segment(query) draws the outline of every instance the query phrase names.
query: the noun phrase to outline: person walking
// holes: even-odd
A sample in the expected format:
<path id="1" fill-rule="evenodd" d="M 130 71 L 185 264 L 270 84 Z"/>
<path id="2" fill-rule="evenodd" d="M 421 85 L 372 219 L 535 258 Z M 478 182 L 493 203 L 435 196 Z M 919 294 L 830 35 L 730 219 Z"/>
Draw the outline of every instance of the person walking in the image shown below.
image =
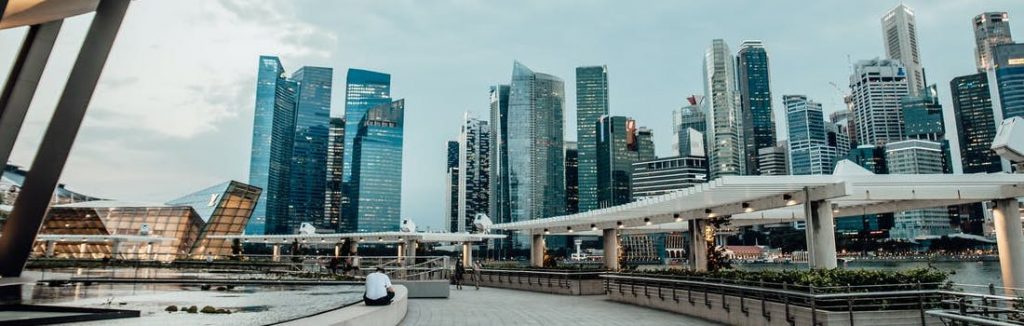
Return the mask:
<path id="1" fill-rule="evenodd" d="M 479 261 L 474 261 L 472 265 L 472 269 L 473 275 L 472 275 L 476 290 L 480 290 L 479 282 L 480 284 L 481 274 L 481 265 Z"/>
<path id="2" fill-rule="evenodd" d="M 464 276 L 465 272 L 465 268 L 462 264 L 461 262 L 460 262 L 456 264 L 456 266 L 454 276 L 454 278 L 457 290 L 462 290 L 462 283 Z"/>

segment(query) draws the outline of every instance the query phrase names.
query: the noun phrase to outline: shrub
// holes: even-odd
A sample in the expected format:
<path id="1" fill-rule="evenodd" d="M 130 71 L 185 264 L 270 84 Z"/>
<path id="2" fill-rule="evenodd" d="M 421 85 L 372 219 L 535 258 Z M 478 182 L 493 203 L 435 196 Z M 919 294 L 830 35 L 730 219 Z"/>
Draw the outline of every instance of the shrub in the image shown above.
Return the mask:
<path id="1" fill-rule="evenodd" d="M 804 288 L 813 287 L 820 292 L 824 292 L 831 288 L 837 289 L 849 286 L 875 286 L 886 285 L 886 287 L 868 288 L 860 288 L 869 291 L 873 290 L 916 289 L 919 282 L 922 288 L 929 289 L 949 287 L 947 272 L 931 269 L 915 269 L 899 271 L 832 269 L 826 270 L 774 270 L 758 271 L 724 270 L 709 272 L 701 272 L 690 270 L 669 270 L 629 274 L 638 274 L 646 276 L 656 276 L 672 278 L 695 279 L 703 279 L 716 282 L 722 281 L 732 283 L 755 285 L 762 285 L 771 288 L 781 288 L 784 284 L 788 287 Z"/>

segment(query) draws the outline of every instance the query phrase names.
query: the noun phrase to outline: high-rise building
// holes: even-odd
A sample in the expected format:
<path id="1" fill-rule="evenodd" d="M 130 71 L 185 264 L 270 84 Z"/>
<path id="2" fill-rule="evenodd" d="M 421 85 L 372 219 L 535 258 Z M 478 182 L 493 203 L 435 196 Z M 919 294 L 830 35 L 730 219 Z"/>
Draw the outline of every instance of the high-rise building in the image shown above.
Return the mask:
<path id="1" fill-rule="evenodd" d="M 938 142 L 914 139 L 889 143 L 885 146 L 886 160 L 890 174 L 934 174 L 943 173 L 944 166 L 942 150 L 942 145 Z M 894 239 L 915 240 L 921 236 L 942 236 L 957 232 L 953 226 L 947 207 L 927 208 L 895 213 L 894 227 L 890 230 L 890 237 Z"/>
<path id="2" fill-rule="evenodd" d="M 743 138 L 747 175 L 758 175 L 758 166 L 759 149 L 776 146 L 775 123 L 773 118 L 769 71 L 769 62 L 767 54 L 761 41 L 744 41 L 737 55 L 737 68 L 740 103 L 743 120 Z"/>
<path id="3" fill-rule="evenodd" d="M 627 203 L 632 201 L 630 188 L 633 163 L 637 162 L 639 145 L 637 138 L 637 129 L 635 120 L 627 117 L 606 115 L 600 118 L 597 127 L 598 137 L 597 141 L 598 191 L 598 203 L 600 208 L 610 207 Z"/>
<path id="4" fill-rule="evenodd" d="M 645 161 L 657 159 L 655 152 L 655 147 L 653 139 L 653 131 L 646 127 L 641 126 L 637 131 L 636 138 L 637 136 L 637 161 Z"/>
<path id="5" fill-rule="evenodd" d="M 841 158 L 845 157 L 849 152 L 852 146 L 847 129 L 847 123 L 837 123 L 825 122 L 826 138 L 826 142 L 827 146 L 835 148 L 837 161 Z"/>
<path id="6" fill-rule="evenodd" d="M 304 221 L 320 228 L 331 228 L 324 216 L 326 185 L 328 140 L 329 136 L 331 92 L 333 76 L 333 68 L 306 66 L 299 69 L 291 76 L 298 85 L 295 104 L 295 131 L 289 179 L 288 219 L 278 219 L 273 226 L 275 234 L 294 233 Z"/>
<path id="7" fill-rule="evenodd" d="M 458 169 L 459 173 L 458 184 L 458 229 L 452 232 L 473 232 L 473 222 L 477 213 L 489 213 L 490 165 L 490 128 L 487 122 L 472 117 L 467 113 L 458 139 L 459 149 Z"/>
<path id="8" fill-rule="evenodd" d="M 565 170 L 566 202 L 566 214 L 574 214 L 579 212 L 579 195 L 578 172 L 578 142 L 566 141 L 565 146 Z"/>
<path id="9" fill-rule="evenodd" d="M 859 165 L 869 171 L 875 174 L 888 174 L 888 168 L 886 164 L 885 150 L 883 147 L 870 145 L 861 145 L 852 149 L 845 158 Z"/>
<path id="10" fill-rule="evenodd" d="M 854 122 L 854 116 L 852 108 L 852 96 L 845 96 L 844 101 L 847 107 L 844 109 L 830 113 L 829 117 L 830 117 L 829 121 L 836 125 L 838 129 L 846 132 L 850 144 L 849 149 L 851 149 L 857 146 L 857 138 L 856 125 Z"/>
<path id="11" fill-rule="evenodd" d="M 931 85 L 925 91 L 918 94 L 905 96 L 901 101 L 902 111 L 904 123 L 904 133 L 906 138 L 911 139 L 919 139 L 937 141 L 944 139 L 945 129 L 941 105 L 938 98 L 936 85 Z"/>
<path id="12" fill-rule="evenodd" d="M 745 157 L 743 153 L 742 118 L 739 107 L 735 77 L 735 61 L 725 41 L 720 39 L 715 39 L 707 50 L 704 61 L 704 84 L 706 101 L 707 127 L 706 138 L 711 179 L 726 175 L 742 175 L 745 171 Z"/>
<path id="13" fill-rule="evenodd" d="M 491 157 L 490 182 L 490 210 L 489 217 L 495 223 L 504 223 L 511 222 L 511 205 L 508 150 L 508 114 L 510 85 L 497 85 L 491 87 L 489 92 L 491 137 L 490 142 Z M 514 239 L 511 232 L 504 232 L 508 237 L 489 242 L 494 253 L 500 257 L 510 257 L 512 245 Z"/>
<path id="14" fill-rule="evenodd" d="M 835 163 L 836 154 L 836 148 L 828 146 L 824 117 L 821 104 L 810 100 L 805 95 L 783 95 L 783 102 L 786 109 L 786 116 L 789 135 L 788 139 L 789 155 L 788 159 L 789 165 L 789 172 L 793 175 L 815 175 L 830 174 Z"/>
<path id="15" fill-rule="evenodd" d="M 702 108 L 702 97 L 698 96 L 689 96 L 687 105 L 673 111 L 673 126 L 674 138 L 673 151 L 680 156 L 706 156 L 705 145 L 706 145 L 705 134 L 707 130 L 707 118 L 705 113 Z"/>
<path id="16" fill-rule="evenodd" d="M 973 22 L 973 26 L 976 44 L 975 52 L 978 71 L 983 72 L 994 66 L 993 55 L 994 47 L 998 45 L 1013 43 L 1012 39 L 1008 16 L 1007 12 L 985 12 L 974 17 Z"/>
<path id="17" fill-rule="evenodd" d="M 446 231 L 451 232 L 459 232 L 460 225 L 459 210 L 459 142 L 456 140 L 449 140 L 447 144 L 446 186 L 444 205 Z"/>
<path id="18" fill-rule="evenodd" d="M 331 117 L 330 122 L 328 145 L 328 150 L 326 162 L 327 168 L 327 174 L 325 198 L 325 224 L 333 230 L 337 231 L 341 229 L 342 179 L 343 170 L 344 136 L 344 132 L 345 122 L 343 118 L 335 117 Z"/>
<path id="19" fill-rule="evenodd" d="M 345 129 L 345 149 L 353 149 L 354 141 L 364 117 L 369 110 L 378 106 L 391 103 L 390 88 L 391 78 L 389 74 L 359 69 L 349 69 L 346 76 Z M 344 218 L 348 219 L 355 218 L 354 198 L 356 190 L 352 178 L 352 173 L 355 168 L 353 161 L 353 150 L 346 150 L 344 154 L 343 181 L 343 202 L 342 213 Z M 356 229 L 352 228 L 344 230 L 350 232 Z M 354 227 L 355 221 L 348 223 Z"/>
<path id="20" fill-rule="evenodd" d="M 588 211 L 598 208 L 597 200 L 596 133 L 596 125 L 599 118 L 608 114 L 609 110 L 607 67 L 603 66 L 576 67 L 577 133 L 577 144 L 579 155 L 579 174 L 577 178 L 580 190 L 579 197 L 579 211 Z"/>
<path id="21" fill-rule="evenodd" d="M 785 143 L 780 146 L 774 146 L 760 149 L 758 154 L 759 158 L 758 163 L 759 163 L 758 172 L 759 175 L 789 175 L 788 171 L 787 154 L 788 152 Z"/>
<path id="22" fill-rule="evenodd" d="M 564 114 L 564 82 L 555 76 L 534 72 L 519 62 L 514 63 L 507 113 L 507 128 L 508 184 L 510 203 L 511 221 L 519 221 L 563 215 L 565 210 L 564 163 L 564 141 L 563 136 Z"/>
<path id="23" fill-rule="evenodd" d="M 295 94 L 297 85 L 284 76 L 285 70 L 279 59 L 273 56 L 260 56 L 259 61 L 256 88 L 256 96 L 249 176 L 249 184 L 263 189 L 259 199 L 245 230 L 245 234 L 264 234 L 268 232 L 266 224 L 277 216 L 286 217 L 287 211 L 288 178 L 294 134 Z"/>
<path id="24" fill-rule="evenodd" d="M 998 95 L 999 101 L 993 101 L 993 104 L 998 104 L 999 109 L 995 113 L 1001 113 L 1002 117 L 997 117 L 999 121 L 1013 117 L 1024 117 L 1024 43 L 1003 44 L 995 46 L 993 56 L 995 65 L 989 74 L 989 80 L 995 80 L 993 94 Z"/>
<path id="25" fill-rule="evenodd" d="M 902 129 L 901 100 L 909 91 L 906 73 L 900 62 L 895 60 L 873 59 L 858 62 L 854 68 L 854 72 L 850 78 L 850 83 L 853 111 L 857 134 L 857 143 L 861 145 L 882 145 L 891 141 L 898 141 L 903 139 Z"/>
<path id="26" fill-rule="evenodd" d="M 950 85 L 954 111 L 954 116 L 957 126 L 962 167 L 962 172 L 966 174 L 975 173 L 990 173 L 1002 171 L 1003 167 L 999 157 L 991 148 L 991 143 L 995 136 L 997 125 L 991 98 L 990 85 L 986 73 L 975 74 L 957 77 L 951 80 Z"/>
<path id="27" fill-rule="evenodd" d="M 368 110 L 359 124 L 352 147 L 353 161 L 351 189 L 355 190 L 351 198 L 354 214 L 350 215 L 354 222 L 354 232 L 367 232 L 398 231 L 401 218 L 402 167 L 405 100 L 398 100 L 385 104 L 379 105 Z"/>
<path id="28" fill-rule="evenodd" d="M 883 16 L 882 21 L 884 43 L 888 59 L 899 61 L 906 70 L 909 93 L 916 94 L 924 88 L 926 84 L 925 74 L 921 63 L 916 28 L 916 20 L 913 10 L 905 5 L 901 4 Z"/>
<path id="29" fill-rule="evenodd" d="M 708 181 L 707 176 L 706 158 L 699 156 L 677 157 L 659 158 L 650 160 L 639 161 L 632 164 L 633 170 L 630 182 L 631 195 L 634 200 L 657 196 L 687 188 Z"/>

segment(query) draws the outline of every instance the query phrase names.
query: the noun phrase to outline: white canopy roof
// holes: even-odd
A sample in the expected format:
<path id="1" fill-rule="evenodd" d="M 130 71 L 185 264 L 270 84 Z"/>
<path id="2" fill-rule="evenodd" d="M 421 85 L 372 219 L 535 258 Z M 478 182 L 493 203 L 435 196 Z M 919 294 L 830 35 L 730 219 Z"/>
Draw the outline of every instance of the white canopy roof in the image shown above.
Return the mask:
<path id="1" fill-rule="evenodd" d="M 564 233 L 570 228 L 579 231 L 614 228 L 620 223 L 627 228 L 670 223 L 721 216 L 731 216 L 732 225 L 773 223 L 803 219 L 805 214 L 803 205 L 796 205 L 809 201 L 827 201 L 832 204 L 834 217 L 853 216 L 902 211 L 913 209 L 944 206 L 1024 196 L 1024 174 L 924 175 L 862 175 L 768 176 L 726 176 L 707 183 L 668 194 L 618 206 L 575 214 L 493 225 L 490 229 L 507 230 L 528 230 L 532 233 L 539 233 L 547 229 L 554 233 Z"/>
<path id="2" fill-rule="evenodd" d="M 207 237 L 213 239 L 240 239 L 246 242 L 281 243 L 290 243 L 294 241 L 309 242 L 337 243 L 346 240 L 364 241 L 370 243 L 391 243 L 407 241 L 428 242 L 477 242 L 492 239 L 503 239 L 506 235 L 496 234 L 446 233 L 410 232 L 402 232 L 394 231 L 389 232 L 342 233 L 326 234 L 304 234 L 282 235 L 212 235 Z"/>

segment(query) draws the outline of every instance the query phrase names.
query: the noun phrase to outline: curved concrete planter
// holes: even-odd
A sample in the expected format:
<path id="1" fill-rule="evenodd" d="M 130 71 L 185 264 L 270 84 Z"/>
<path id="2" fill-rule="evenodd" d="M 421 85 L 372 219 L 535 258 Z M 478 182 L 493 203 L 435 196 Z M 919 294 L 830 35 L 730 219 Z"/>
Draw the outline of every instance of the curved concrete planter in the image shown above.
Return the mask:
<path id="1" fill-rule="evenodd" d="M 321 325 L 344 326 L 394 326 L 399 324 L 404 318 L 408 309 L 408 290 L 403 285 L 394 285 L 395 289 L 395 297 L 391 305 L 385 306 L 367 306 L 361 302 L 344 308 L 305 318 L 294 320 L 281 325 Z"/>

